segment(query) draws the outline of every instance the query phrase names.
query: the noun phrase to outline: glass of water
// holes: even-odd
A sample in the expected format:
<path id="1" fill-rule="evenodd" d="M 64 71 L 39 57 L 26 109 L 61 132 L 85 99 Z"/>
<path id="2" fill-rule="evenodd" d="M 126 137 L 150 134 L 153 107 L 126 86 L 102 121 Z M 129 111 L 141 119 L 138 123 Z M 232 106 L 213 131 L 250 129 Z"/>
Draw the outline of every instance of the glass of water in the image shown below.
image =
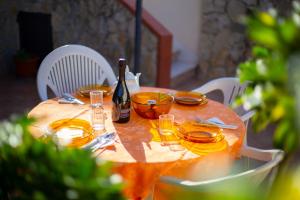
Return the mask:
<path id="1" fill-rule="evenodd" d="M 92 111 L 91 118 L 92 126 L 96 134 L 103 133 L 105 129 L 105 115 L 103 105 L 103 91 L 97 90 L 93 90 L 95 91 L 90 91 L 90 102 Z"/>

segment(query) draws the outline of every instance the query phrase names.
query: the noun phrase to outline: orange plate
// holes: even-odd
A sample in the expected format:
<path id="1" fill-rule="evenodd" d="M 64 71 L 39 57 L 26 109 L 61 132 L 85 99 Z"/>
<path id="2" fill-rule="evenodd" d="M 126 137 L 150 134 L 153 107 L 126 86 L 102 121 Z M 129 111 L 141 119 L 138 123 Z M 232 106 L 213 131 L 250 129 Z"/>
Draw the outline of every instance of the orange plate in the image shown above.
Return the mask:
<path id="1" fill-rule="evenodd" d="M 93 85 L 89 85 L 82 87 L 78 89 L 77 93 L 82 96 L 85 97 L 89 98 L 90 96 L 90 91 L 95 90 L 101 90 L 103 91 L 103 95 L 106 96 L 110 95 L 112 92 L 112 90 L 110 86 L 103 85 L 99 85 L 95 84 Z"/>
<path id="2" fill-rule="evenodd" d="M 87 143 L 93 139 L 93 130 L 89 122 L 85 120 L 79 119 L 63 119 L 52 122 L 49 126 L 48 125 L 49 130 L 53 135 L 55 137 L 53 137 L 56 142 L 61 145 L 72 147 L 79 147 Z"/>
<path id="3" fill-rule="evenodd" d="M 217 126 L 208 124 L 202 124 L 195 121 L 188 121 L 179 126 L 179 130 L 177 134 L 181 139 L 196 143 L 213 143 L 218 142 L 224 138 L 223 134 L 222 133 L 222 129 Z"/>
<path id="4" fill-rule="evenodd" d="M 196 92 L 180 91 L 182 92 L 177 92 L 175 95 L 175 102 L 179 104 L 188 105 L 202 105 L 207 103 L 208 102 L 205 95 L 204 95 L 200 93 Z"/>

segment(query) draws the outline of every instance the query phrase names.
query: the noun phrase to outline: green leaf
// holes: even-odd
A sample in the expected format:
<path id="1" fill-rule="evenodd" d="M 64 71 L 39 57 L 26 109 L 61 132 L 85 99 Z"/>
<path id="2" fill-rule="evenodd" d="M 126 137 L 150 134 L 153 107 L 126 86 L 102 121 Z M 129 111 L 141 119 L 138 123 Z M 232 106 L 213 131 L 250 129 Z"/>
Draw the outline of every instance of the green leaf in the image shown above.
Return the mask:
<path id="1" fill-rule="evenodd" d="M 295 132 L 291 130 L 290 131 L 287 135 L 286 133 L 286 137 L 284 141 L 284 150 L 288 153 L 293 152 L 296 148 L 297 147 L 299 142 L 299 138 L 296 132 Z"/>
<path id="2" fill-rule="evenodd" d="M 279 23 L 279 31 L 281 35 L 281 36 L 286 43 L 288 43 L 292 44 L 295 39 L 297 35 L 299 30 L 297 30 L 297 26 L 295 24 L 292 20 L 285 20 L 287 21 L 283 21 L 280 25 Z"/>
<path id="3" fill-rule="evenodd" d="M 282 41 L 280 41 L 280 38 L 274 27 L 267 26 L 256 18 L 253 18 L 249 19 L 247 24 L 248 28 L 247 31 L 250 38 L 258 44 L 264 46 L 264 47 L 268 47 L 272 49 L 279 49 L 277 48 L 281 47 Z"/>
<path id="4" fill-rule="evenodd" d="M 289 122 L 287 121 L 281 121 L 281 122 L 277 127 L 274 134 L 273 141 L 274 142 L 274 146 L 278 148 L 282 148 L 283 150 L 285 138 L 289 133 L 288 130 L 289 132 Z"/>
<path id="5" fill-rule="evenodd" d="M 276 20 L 270 13 L 264 12 L 259 12 L 257 15 L 258 18 L 263 25 L 272 27 L 276 25 Z"/>
<path id="6" fill-rule="evenodd" d="M 261 58 L 267 57 L 269 56 L 269 52 L 268 49 L 267 49 L 263 47 L 258 46 L 254 46 L 252 49 L 252 53 L 254 57 Z"/>
<path id="7" fill-rule="evenodd" d="M 259 79 L 260 78 L 258 72 L 257 73 L 256 62 L 254 61 L 249 60 L 251 61 L 246 61 L 245 63 L 241 63 L 237 72 L 237 73 L 239 77 L 241 82 L 250 81 L 255 81 Z"/>
<path id="8" fill-rule="evenodd" d="M 259 111 L 255 112 L 259 114 L 254 115 L 252 119 L 253 123 L 253 128 L 255 132 L 259 132 L 265 129 L 270 122 L 269 113 L 257 110 Z"/>

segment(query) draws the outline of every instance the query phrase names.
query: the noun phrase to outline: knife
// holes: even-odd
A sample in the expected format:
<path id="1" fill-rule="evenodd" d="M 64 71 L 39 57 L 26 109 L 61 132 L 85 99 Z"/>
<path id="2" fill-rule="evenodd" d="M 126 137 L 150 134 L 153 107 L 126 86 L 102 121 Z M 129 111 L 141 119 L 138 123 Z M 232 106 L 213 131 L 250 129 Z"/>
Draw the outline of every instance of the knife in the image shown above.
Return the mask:
<path id="1" fill-rule="evenodd" d="M 78 102 L 72 101 L 67 100 L 63 98 L 59 99 L 58 98 L 58 103 L 63 104 L 78 104 Z"/>
<path id="2" fill-rule="evenodd" d="M 221 128 L 228 129 L 237 129 L 238 127 L 236 125 L 226 124 L 219 119 L 217 118 L 211 118 L 207 120 L 202 119 L 198 117 L 196 117 L 196 121 L 200 123 L 206 124 L 210 125 L 209 124 L 217 126 Z"/>
<path id="3" fill-rule="evenodd" d="M 233 129 L 237 129 L 237 126 L 235 125 L 229 124 L 225 124 L 223 121 L 216 117 L 214 117 L 207 120 L 207 121 L 211 123 L 213 123 L 222 128 Z"/>
<path id="4" fill-rule="evenodd" d="M 79 104 L 84 105 L 84 102 L 81 101 L 70 94 L 68 93 L 64 93 L 62 96 L 64 100 L 65 98 L 65 100 L 70 102 Z M 62 101 L 61 101 L 61 103 L 67 103 Z"/>

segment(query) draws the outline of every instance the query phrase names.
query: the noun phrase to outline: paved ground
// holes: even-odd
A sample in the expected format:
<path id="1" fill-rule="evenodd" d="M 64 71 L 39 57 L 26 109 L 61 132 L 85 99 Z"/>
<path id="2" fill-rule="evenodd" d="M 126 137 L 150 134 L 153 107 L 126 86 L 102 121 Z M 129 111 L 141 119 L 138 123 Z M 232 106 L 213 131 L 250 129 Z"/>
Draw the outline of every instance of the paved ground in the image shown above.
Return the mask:
<path id="1" fill-rule="evenodd" d="M 7 118 L 13 113 L 17 114 L 21 114 L 30 110 L 37 104 L 39 103 L 40 99 L 39 99 L 36 87 L 36 81 L 34 78 L 30 78 L 22 79 L 14 77 L 0 77 L 0 103 L 1 107 L 0 112 L 0 120 Z"/>

